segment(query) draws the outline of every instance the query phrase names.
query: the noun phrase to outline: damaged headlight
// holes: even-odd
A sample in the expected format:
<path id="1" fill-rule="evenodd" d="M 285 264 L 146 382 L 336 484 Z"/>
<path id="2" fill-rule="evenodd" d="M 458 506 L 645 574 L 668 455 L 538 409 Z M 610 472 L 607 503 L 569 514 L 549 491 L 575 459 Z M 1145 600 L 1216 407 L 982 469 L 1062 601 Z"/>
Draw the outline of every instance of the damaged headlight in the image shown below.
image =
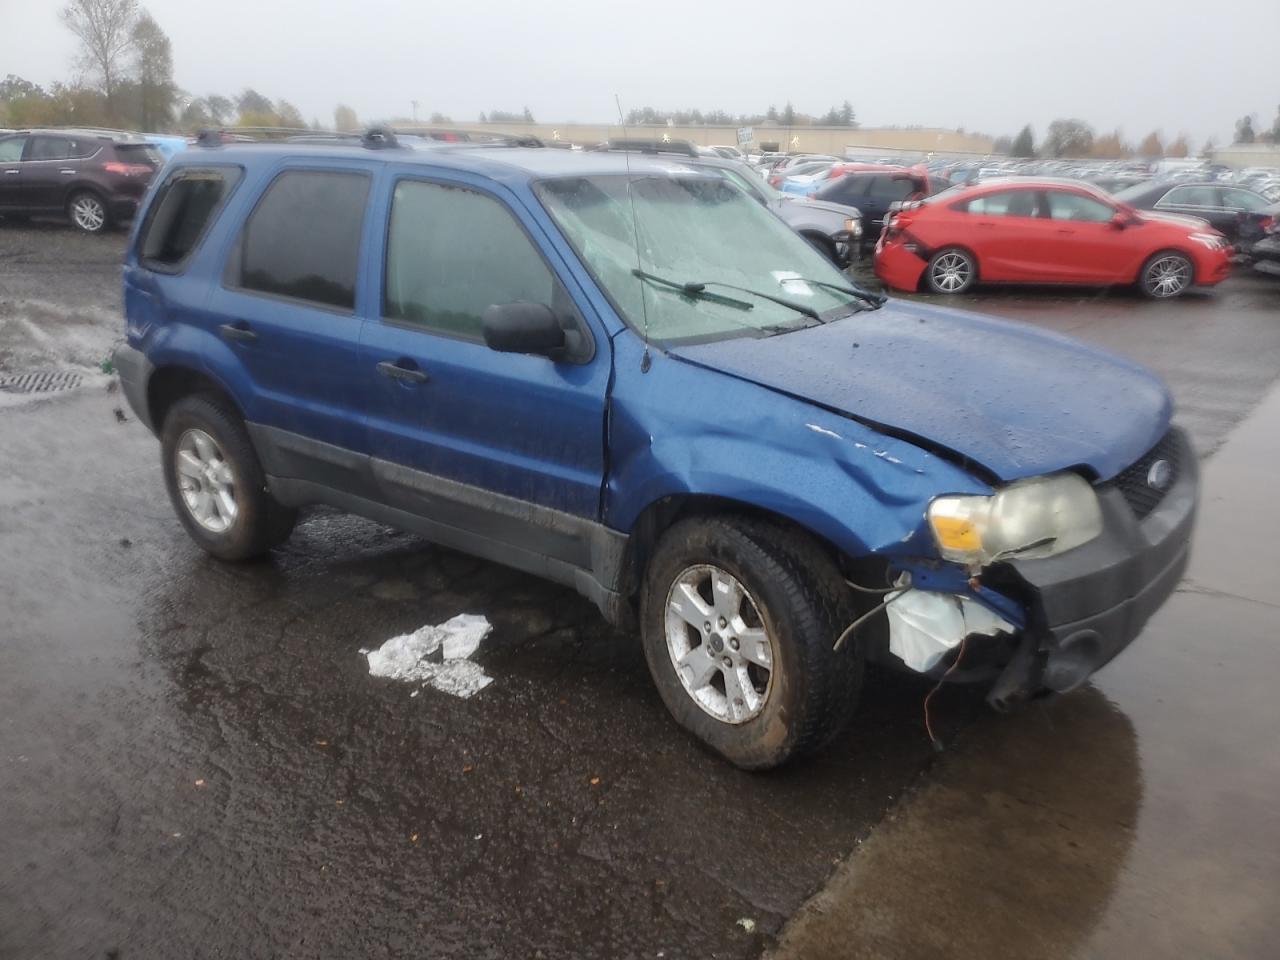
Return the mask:
<path id="1" fill-rule="evenodd" d="M 1102 531 L 1102 517 L 1096 493 L 1086 480 L 1073 472 L 1015 482 L 990 496 L 942 496 L 932 501 L 928 509 L 928 520 L 942 558 L 972 566 L 982 566 L 1003 558 L 1041 558 L 1061 553 L 1092 540 Z"/>

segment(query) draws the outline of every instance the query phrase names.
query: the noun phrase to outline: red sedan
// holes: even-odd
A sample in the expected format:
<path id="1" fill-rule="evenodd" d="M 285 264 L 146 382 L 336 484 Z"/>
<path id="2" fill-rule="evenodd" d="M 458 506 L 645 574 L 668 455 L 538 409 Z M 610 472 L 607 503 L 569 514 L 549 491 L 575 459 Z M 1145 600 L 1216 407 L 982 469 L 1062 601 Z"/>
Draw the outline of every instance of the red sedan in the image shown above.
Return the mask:
<path id="1" fill-rule="evenodd" d="M 1158 299 L 1176 297 L 1194 285 L 1214 285 L 1229 276 L 1231 247 L 1225 237 L 1197 218 L 1135 210 L 1102 191 L 1078 182 L 1017 178 L 952 189 L 922 201 L 905 204 L 888 218 L 876 248 L 875 273 L 888 287 L 912 292 L 924 287 L 938 294 L 960 294 L 978 282 L 1101 285 L 1136 284 L 1146 296 Z"/>

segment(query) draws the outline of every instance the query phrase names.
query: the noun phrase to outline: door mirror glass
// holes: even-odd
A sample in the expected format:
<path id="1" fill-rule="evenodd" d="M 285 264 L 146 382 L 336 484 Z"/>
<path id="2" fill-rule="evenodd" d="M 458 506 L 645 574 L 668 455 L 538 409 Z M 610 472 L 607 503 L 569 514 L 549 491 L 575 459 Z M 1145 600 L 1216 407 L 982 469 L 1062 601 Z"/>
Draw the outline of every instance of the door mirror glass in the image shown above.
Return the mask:
<path id="1" fill-rule="evenodd" d="M 566 334 L 551 308 L 544 304 L 520 301 L 487 306 L 482 315 L 482 330 L 486 345 L 495 351 L 541 355 L 557 359 L 566 346 Z"/>

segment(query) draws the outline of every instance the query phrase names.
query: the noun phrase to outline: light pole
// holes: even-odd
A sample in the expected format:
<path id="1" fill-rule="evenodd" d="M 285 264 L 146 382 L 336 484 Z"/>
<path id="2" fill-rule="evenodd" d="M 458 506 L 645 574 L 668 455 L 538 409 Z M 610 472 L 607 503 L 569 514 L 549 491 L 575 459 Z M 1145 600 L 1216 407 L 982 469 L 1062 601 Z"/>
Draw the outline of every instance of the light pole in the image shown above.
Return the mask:
<path id="1" fill-rule="evenodd" d="M 418 120 L 418 113 L 419 101 L 415 100 L 411 100 L 413 121 L 416 124 Z"/>

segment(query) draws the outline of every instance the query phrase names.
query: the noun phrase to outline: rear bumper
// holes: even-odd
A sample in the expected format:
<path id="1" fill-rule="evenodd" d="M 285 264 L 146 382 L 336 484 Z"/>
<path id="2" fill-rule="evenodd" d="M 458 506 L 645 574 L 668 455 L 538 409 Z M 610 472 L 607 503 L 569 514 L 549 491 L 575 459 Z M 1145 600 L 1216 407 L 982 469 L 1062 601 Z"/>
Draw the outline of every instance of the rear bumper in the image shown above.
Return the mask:
<path id="1" fill-rule="evenodd" d="M 153 433 L 157 432 L 152 422 L 146 395 L 147 383 L 155 367 L 142 352 L 122 342 L 114 351 L 112 357 L 113 366 L 120 380 L 122 391 L 135 416 Z"/>
<path id="2" fill-rule="evenodd" d="M 1078 686 L 1130 644 L 1139 635 L 1148 620 L 1172 593 L 1186 569 L 1197 507 L 1199 483 L 1196 458 L 1184 432 L 1176 430 L 1178 478 L 1151 513 L 1139 521 L 1117 487 L 1111 486 L 1099 490 L 1105 529 L 1093 542 L 1048 559 L 1007 562 L 992 572 L 992 579 L 1001 581 L 1000 590 L 1021 596 L 1028 610 L 1028 626 L 1015 653 L 988 694 L 988 701 L 1001 709 L 1043 691 L 1065 692 Z"/>
<path id="3" fill-rule="evenodd" d="M 875 249 L 874 268 L 877 277 L 887 286 L 898 291 L 913 292 L 917 290 L 926 265 L 925 261 L 914 253 L 906 249 L 902 242 L 897 240 L 886 242 L 883 237 L 878 242 Z"/>

